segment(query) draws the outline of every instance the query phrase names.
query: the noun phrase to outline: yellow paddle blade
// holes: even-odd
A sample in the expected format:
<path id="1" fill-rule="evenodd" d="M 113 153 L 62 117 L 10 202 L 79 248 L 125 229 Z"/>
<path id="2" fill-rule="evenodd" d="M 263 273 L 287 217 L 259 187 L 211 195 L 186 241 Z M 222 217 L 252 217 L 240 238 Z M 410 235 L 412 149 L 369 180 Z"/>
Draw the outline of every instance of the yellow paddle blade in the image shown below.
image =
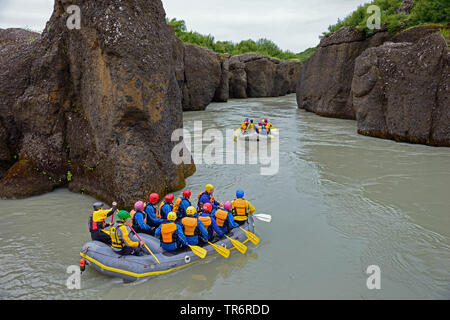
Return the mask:
<path id="1" fill-rule="evenodd" d="M 258 245 L 260 242 L 259 236 L 258 238 L 255 234 L 254 234 L 249 231 L 246 230 L 240 227 L 239 227 L 246 235 L 248 237 L 249 241 L 251 241 L 254 245 Z"/>
<path id="2" fill-rule="evenodd" d="M 243 244 L 237 240 L 231 238 L 227 236 L 226 236 L 231 242 L 237 250 L 243 254 L 245 254 L 247 247 Z"/>
<path id="3" fill-rule="evenodd" d="M 207 254 L 207 250 L 204 249 L 198 246 L 195 246 L 189 245 L 190 249 L 198 256 L 202 259 L 204 259 L 205 258 Z"/>
<path id="4" fill-rule="evenodd" d="M 226 258 L 228 258 L 230 254 L 230 250 L 226 249 L 225 247 L 208 242 L 217 252 Z"/>

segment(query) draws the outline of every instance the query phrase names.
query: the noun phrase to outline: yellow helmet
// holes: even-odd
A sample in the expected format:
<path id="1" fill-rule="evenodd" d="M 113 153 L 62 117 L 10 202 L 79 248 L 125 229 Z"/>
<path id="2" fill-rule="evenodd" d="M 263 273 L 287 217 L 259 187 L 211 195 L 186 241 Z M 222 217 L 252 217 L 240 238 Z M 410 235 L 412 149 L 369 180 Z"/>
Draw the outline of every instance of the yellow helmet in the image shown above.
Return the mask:
<path id="1" fill-rule="evenodd" d="M 196 211 L 195 207 L 191 206 L 186 209 L 186 214 L 189 215 L 195 215 Z"/>
<path id="2" fill-rule="evenodd" d="M 170 212 L 167 216 L 167 220 L 174 221 L 177 219 L 177 216 L 175 212 Z"/>
<path id="3" fill-rule="evenodd" d="M 214 186 L 210 184 L 208 184 L 205 186 L 205 190 L 209 193 L 214 189 Z"/>

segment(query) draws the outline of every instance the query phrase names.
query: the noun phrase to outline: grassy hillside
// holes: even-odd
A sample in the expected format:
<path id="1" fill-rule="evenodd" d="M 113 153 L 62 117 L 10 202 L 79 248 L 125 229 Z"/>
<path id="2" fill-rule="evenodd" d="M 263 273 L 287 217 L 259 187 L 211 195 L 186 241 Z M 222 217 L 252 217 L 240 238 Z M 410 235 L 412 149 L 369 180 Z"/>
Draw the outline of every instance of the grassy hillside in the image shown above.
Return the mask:
<path id="1" fill-rule="evenodd" d="M 166 22 L 174 27 L 175 34 L 184 42 L 206 47 L 218 53 L 222 54 L 227 53 L 233 55 L 238 55 L 246 53 L 259 53 L 271 57 L 277 58 L 281 60 L 299 60 L 304 61 L 305 57 L 309 57 L 310 49 L 303 53 L 297 54 L 287 50 L 285 51 L 279 48 L 273 41 L 264 38 L 256 41 L 252 40 L 245 40 L 238 43 L 235 43 L 231 41 L 215 41 L 215 38 L 211 34 L 203 35 L 197 32 L 187 30 L 185 21 L 174 18 Z"/>
<path id="2" fill-rule="evenodd" d="M 381 24 L 391 32 L 395 32 L 406 28 L 423 24 L 428 24 L 432 23 L 441 25 L 443 33 L 448 33 L 448 23 L 450 20 L 450 9 L 449 0 L 413 0 L 414 6 L 410 14 L 406 14 L 400 10 L 403 0 L 374 0 L 372 2 L 362 5 L 343 20 L 339 20 L 336 24 L 329 26 L 328 31 L 322 35 L 327 37 L 329 34 L 338 30 L 344 26 L 352 26 L 369 34 L 374 32 L 367 27 L 367 20 L 373 13 L 367 13 L 367 8 L 371 5 L 376 5 L 380 7 L 381 11 Z"/>

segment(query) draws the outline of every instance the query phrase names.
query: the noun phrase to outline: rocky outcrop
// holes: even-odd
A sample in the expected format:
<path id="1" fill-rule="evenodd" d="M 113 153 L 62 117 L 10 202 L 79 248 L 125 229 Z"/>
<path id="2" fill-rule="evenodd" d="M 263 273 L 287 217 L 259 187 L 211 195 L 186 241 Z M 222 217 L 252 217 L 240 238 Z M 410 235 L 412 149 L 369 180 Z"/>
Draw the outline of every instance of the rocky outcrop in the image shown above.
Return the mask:
<path id="1" fill-rule="evenodd" d="M 164 193 L 184 187 L 185 177 L 195 170 L 194 165 L 175 165 L 171 159 L 171 151 L 176 142 L 171 142 L 171 133 L 182 126 L 182 97 L 177 81 L 178 72 L 170 30 L 166 24 L 164 10 L 160 1 L 124 0 L 120 2 L 87 0 L 82 2 L 56 0 L 53 14 L 41 38 L 30 42 L 20 40 L 14 44 L 0 40 L 0 128 L 1 162 L 4 168 L 0 179 L 0 197 L 24 197 L 52 190 L 56 186 L 66 185 L 75 192 L 83 192 L 109 202 L 115 200 L 122 206 L 129 206 L 138 199 L 145 199 L 150 192 Z M 69 30 L 66 25 L 68 15 L 64 8 L 74 3 L 81 7 L 82 29 Z"/>
<path id="2" fill-rule="evenodd" d="M 322 40 L 319 49 L 305 64 L 300 73 L 297 89 L 297 101 L 299 107 L 323 116 L 338 118 L 354 119 L 358 120 L 358 133 L 403 141 L 433 145 L 449 145 L 448 70 L 448 56 L 445 39 L 440 35 L 438 26 L 426 25 L 411 28 L 395 34 L 390 34 L 385 31 L 380 31 L 371 36 L 366 37 L 363 33 L 351 27 L 345 27 Z M 406 0 L 404 10 L 410 10 Z"/>
<path id="3" fill-rule="evenodd" d="M 344 27 L 330 36 L 322 39 L 319 48 L 308 60 L 301 70 L 297 87 L 297 101 L 299 107 L 323 116 L 348 119 L 355 119 L 355 113 L 352 100 L 351 85 L 355 61 L 360 54 L 369 47 L 382 44 L 389 36 L 384 32 L 377 33 L 374 37 L 367 39 L 364 33 L 352 27 Z"/>
<path id="4" fill-rule="evenodd" d="M 228 54 L 220 55 L 208 49 L 190 44 L 185 44 L 173 34 L 174 58 L 176 65 L 178 83 L 183 95 L 183 111 L 190 111 L 204 110 L 212 102 L 225 102 L 231 98 L 244 99 L 248 98 L 281 96 L 295 92 L 298 77 L 302 63 L 294 61 L 282 61 L 259 54 L 253 53 L 230 57 Z"/>
<path id="5" fill-rule="evenodd" d="M 222 74 L 222 64 L 219 55 L 211 50 L 190 44 L 183 44 L 183 49 L 179 51 L 183 53 L 182 59 L 184 64 L 183 69 L 184 71 L 182 81 L 178 81 L 181 89 L 183 98 L 182 103 L 184 111 L 192 111 L 203 110 L 212 102 L 216 95 L 216 92 L 221 84 Z"/>
<path id="6" fill-rule="evenodd" d="M 249 53 L 238 56 L 235 56 L 230 59 L 230 98 L 244 98 L 273 97 L 280 96 L 295 92 L 295 87 L 301 67 L 301 63 L 294 61 L 282 61 L 259 54 L 253 53 Z"/>
<path id="7" fill-rule="evenodd" d="M 353 98 L 356 111 L 358 130 L 360 134 L 409 142 L 440 146 L 450 146 L 450 113 L 449 90 L 450 79 L 449 68 L 449 54 L 446 41 L 440 33 L 434 33 L 414 43 L 408 42 L 395 43 L 389 42 L 379 47 L 368 49 L 356 60 L 355 73 L 352 84 Z"/>

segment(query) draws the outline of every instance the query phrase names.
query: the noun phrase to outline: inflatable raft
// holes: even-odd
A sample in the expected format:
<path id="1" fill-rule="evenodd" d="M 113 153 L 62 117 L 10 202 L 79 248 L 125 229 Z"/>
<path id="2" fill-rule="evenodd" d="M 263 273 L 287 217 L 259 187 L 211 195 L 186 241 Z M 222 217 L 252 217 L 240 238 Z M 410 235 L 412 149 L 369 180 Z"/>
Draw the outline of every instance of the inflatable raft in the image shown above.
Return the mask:
<path id="1" fill-rule="evenodd" d="M 191 265 L 202 260 L 202 259 L 192 252 L 190 248 L 181 249 L 174 252 L 170 252 L 166 251 L 161 248 L 159 239 L 146 234 L 139 234 L 152 252 L 156 256 L 160 263 L 159 265 L 152 255 L 148 254 L 141 256 L 121 256 L 116 253 L 107 245 L 98 241 L 90 241 L 83 246 L 80 253 L 81 257 L 87 260 L 87 264 L 101 273 L 108 276 L 121 278 L 127 282 L 132 282 L 144 278 L 150 278 L 175 271 Z M 232 230 L 228 236 L 241 242 L 246 244 L 249 240 L 242 229 L 237 228 Z M 228 249 L 232 250 L 234 246 L 229 239 L 224 238 L 214 242 L 214 244 L 223 246 Z M 241 228 L 254 233 L 254 225 L 253 218 L 249 217 L 248 222 L 241 226 Z M 208 251 L 206 258 L 218 255 L 217 251 L 210 245 L 206 245 L 202 248 Z M 130 239 L 134 241 L 138 241 L 135 235 L 130 235 Z"/>
<path id="2" fill-rule="evenodd" d="M 252 132 L 248 133 L 248 132 L 243 133 L 238 129 L 239 130 L 235 130 L 235 139 L 243 140 L 248 141 L 256 141 L 267 140 L 271 140 L 275 138 L 274 134 L 276 134 L 276 131 L 272 130 L 272 134 L 268 135 L 265 133 L 260 133 Z"/>

